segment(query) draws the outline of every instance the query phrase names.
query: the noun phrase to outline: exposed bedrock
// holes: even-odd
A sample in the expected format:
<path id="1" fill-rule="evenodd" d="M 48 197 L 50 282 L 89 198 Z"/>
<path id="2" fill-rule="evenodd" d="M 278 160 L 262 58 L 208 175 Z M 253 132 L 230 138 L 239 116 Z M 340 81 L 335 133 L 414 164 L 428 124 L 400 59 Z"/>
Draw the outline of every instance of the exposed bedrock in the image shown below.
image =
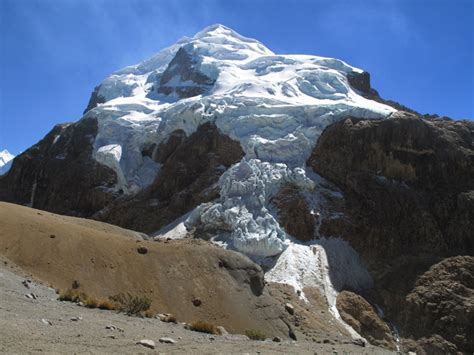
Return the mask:
<path id="1" fill-rule="evenodd" d="M 60 214 L 89 217 L 119 195 L 111 189 L 116 185 L 116 175 L 111 169 L 96 162 L 92 157 L 92 147 L 97 131 L 97 122 L 95 118 L 87 118 L 71 124 L 58 124 L 39 142 L 15 158 L 9 172 L 0 177 L 0 200 L 26 205 Z"/>
<path id="2" fill-rule="evenodd" d="M 293 184 L 287 184 L 281 188 L 274 198 L 270 201 L 278 208 L 278 217 L 280 225 L 284 228 L 287 233 L 301 241 L 308 241 L 314 239 L 315 235 L 316 220 L 299 188 Z"/>
<path id="3" fill-rule="evenodd" d="M 106 100 L 99 92 L 101 87 L 99 85 L 95 87 L 93 92 L 92 93 L 87 106 L 83 113 L 85 114 L 85 113 L 101 104 L 106 102 Z"/>
<path id="4" fill-rule="evenodd" d="M 396 350 L 396 346 L 390 329 L 386 322 L 381 319 L 372 305 L 361 296 L 349 291 L 343 291 L 338 295 L 336 304 L 342 319 L 361 335 L 368 340 L 372 344 Z"/>
<path id="5" fill-rule="evenodd" d="M 216 126 L 209 122 L 198 127 L 196 132 L 187 137 L 184 132 L 179 130 L 172 133 L 168 140 L 154 149 L 153 157 L 162 164 L 161 170 L 154 182 L 147 188 L 134 196 L 124 197 L 117 200 L 95 217 L 99 219 L 131 229 L 149 233 L 156 231 L 161 227 L 173 221 L 202 203 L 211 201 L 219 196 L 218 179 L 227 168 L 241 160 L 244 154 L 240 144 L 220 132 Z"/>
<path id="6" fill-rule="evenodd" d="M 168 66 L 161 76 L 156 92 L 167 95 L 172 94 L 177 94 L 179 98 L 188 98 L 206 93 L 212 86 L 215 82 L 215 78 L 210 78 L 199 70 L 200 64 L 186 49 L 180 47 L 175 56 L 168 65 Z"/>
<path id="7" fill-rule="evenodd" d="M 474 254 L 474 153 L 473 148 L 474 126 L 473 122 L 436 119 L 427 120 L 406 112 L 397 112 L 387 120 L 362 120 L 350 118 L 329 126 L 322 134 L 308 162 L 315 171 L 337 185 L 344 192 L 345 202 L 337 212 L 343 212 L 342 217 L 322 220 L 320 229 L 321 235 L 343 237 L 358 251 L 374 278 L 376 291 L 373 300 L 383 305 L 388 317 L 400 326 L 402 336 L 417 339 L 424 338 L 423 342 L 432 346 L 436 341 L 431 338 L 435 333 L 462 351 L 472 351 L 472 344 L 463 340 L 463 334 L 472 331 L 464 320 L 454 317 L 446 324 L 445 315 L 437 309 L 439 304 L 450 302 L 450 294 L 440 292 L 434 307 L 428 297 L 419 297 L 416 307 L 412 306 L 413 293 L 423 276 L 435 264 L 450 256 Z M 426 295 L 435 292 L 436 283 L 425 283 Z M 466 296 L 471 307 L 474 301 L 471 294 Z M 421 316 L 431 320 L 418 323 Z M 465 312 L 473 312 L 466 306 L 461 306 Z"/>

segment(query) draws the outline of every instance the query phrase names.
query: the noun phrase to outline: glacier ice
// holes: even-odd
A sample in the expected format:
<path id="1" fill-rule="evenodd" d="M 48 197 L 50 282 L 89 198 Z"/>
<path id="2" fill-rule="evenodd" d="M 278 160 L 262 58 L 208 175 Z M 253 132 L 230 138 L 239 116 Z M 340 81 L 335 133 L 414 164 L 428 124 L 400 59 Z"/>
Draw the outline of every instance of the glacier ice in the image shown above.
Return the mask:
<path id="1" fill-rule="evenodd" d="M 98 92 L 106 101 L 87 112 L 84 117 L 97 117 L 98 131 L 94 144 L 94 158 L 118 172 L 119 188 L 126 193 L 134 193 L 150 184 L 160 169 L 160 165 L 141 153 L 150 146 L 166 140 L 174 130 L 181 129 L 189 136 L 203 123 L 212 122 L 225 134 L 240 142 L 246 157 L 226 172 L 219 181 L 220 199 L 213 204 L 200 206 L 193 214 L 192 220 L 226 232 L 229 245 L 249 255 L 258 256 L 276 255 L 286 248 L 288 238 L 269 209 L 269 200 L 282 184 L 290 182 L 301 185 L 303 189 L 311 189 L 312 181 L 305 174 L 305 163 L 322 131 L 330 124 L 347 116 L 366 118 L 384 118 L 394 112 L 393 108 L 360 96 L 349 84 L 347 74 L 364 72 L 337 59 L 305 55 L 276 55 L 257 40 L 244 37 L 223 25 L 212 25 L 190 38 L 186 37 L 142 63 L 115 72 L 98 87 Z M 186 77 L 193 78 L 192 70 L 197 70 L 216 81 L 202 94 L 181 99 L 175 95 L 157 94 L 156 85 L 160 85 L 160 77 L 168 68 L 168 72 L 178 76 L 188 70 Z M 174 68 L 181 63 L 175 60 L 171 69 L 167 67 L 181 48 L 193 59 L 187 62 L 192 68 Z M 103 147 L 120 147 L 121 153 L 118 158 Z M 184 85 L 178 78 L 172 78 L 174 85 Z M 200 85 L 186 81 L 186 85 Z"/>

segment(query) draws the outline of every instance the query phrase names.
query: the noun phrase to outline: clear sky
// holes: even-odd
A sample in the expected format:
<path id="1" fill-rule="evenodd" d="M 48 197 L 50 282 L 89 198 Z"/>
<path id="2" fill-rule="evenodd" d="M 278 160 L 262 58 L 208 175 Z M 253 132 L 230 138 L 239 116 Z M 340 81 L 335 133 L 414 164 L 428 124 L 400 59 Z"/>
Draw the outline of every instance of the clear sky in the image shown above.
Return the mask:
<path id="1" fill-rule="evenodd" d="M 137 63 L 184 36 L 191 36 L 210 24 L 221 23 L 248 37 L 256 38 L 276 53 L 311 54 L 338 58 L 370 72 L 373 85 L 383 97 L 393 99 L 423 113 L 435 113 L 456 118 L 474 118 L 474 0 L 304 0 L 268 1 L 260 0 L 184 1 L 132 0 L 0 0 L 0 150 L 6 148 L 16 155 L 38 141 L 57 123 L 79 119 L 92 91 L 108 74 L 125 66 Z"/>

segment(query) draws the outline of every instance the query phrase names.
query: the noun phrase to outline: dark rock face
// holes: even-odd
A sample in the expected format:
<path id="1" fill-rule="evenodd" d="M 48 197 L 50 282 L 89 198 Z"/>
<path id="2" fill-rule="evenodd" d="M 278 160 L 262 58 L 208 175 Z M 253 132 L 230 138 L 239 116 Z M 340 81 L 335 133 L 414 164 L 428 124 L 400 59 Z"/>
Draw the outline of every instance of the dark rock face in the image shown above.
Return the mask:
<path id="1" fill-rule="evenodd" d="M 381 97 L 377 91 L 371 87 L 370 80 L 370 73 L 363 71 L 365 72 L 359 73 L 353 72 L 348 74 L 347 78 L 350 85 L 359 92 L 359 94 L 363 96 L 368 99 L 373 100 L 385 104 L 398 110 L 408 112 L 419 115 L 419 113 L 397 102 L 390 100 L 385 99 Z"/>
<path id="2" fill-rule="evenodd" d="M 157 92 L 167 95 L 175 93 L 181 98 L 187 98 L 203 94 L 209 90 L 215 82 L 215 80 L 200 72 L 197 67 L 199 63 L 183 48 L 180 48 L 161 76 Z M 175 85 L 177 81 L 179 84 Z"/>
<path id="3" fill-rule="evenodd" d="M 232 277 L 242 284 L 246 284 L 250 285 L 251 290 L 254 295 L 258 296 L 262 295 L 265 286 L 264 277 L 264 273 L 260 266 L 254 263 L 249 259 L 236 252 L 231 251 L 228 255 L 226 259 L 221 259 L 218 266 L 225 268 L 229 272 Z"/>
<path id="4" fill-rule="evenodd" d="M 99 164 L 91 157 L 93 141 L 97 132 L 97 121 L 93 118 L 87 118 L 72 124 L 63 124 L 57 125 L 39 142 L 17 157 L 8 173 L 0 177 L 0 200 L 12 202 L 50 211 L 55 213 L 86 217 L 90 216 L 117 197 L 110 190 L 116 183 L 115 173 L 107 167 Z"/>
<path id="5" fill-rule="evenodd" d="M 207 123 L 200 126 L 197 131 L 188 137 L 181 131 L 175 131 L 166 142 L 157 147 L 153 155 L 156 160 L 163 164 L 162 169 L 152 185 L 135 196 L 123 198 L 116 201 L 95 218 L 124 227 L 148 233 L 155 231 L 191 210 L 199 204 L 213 200 L 219 196 L 217 182 L 220 176 L 227 168 L 241 160 L 244 154 L 239 143 L 220 133 L 215 125 Z"/>
<path id="6" fill-rule="evenodd" d="M 404 325 L 404 332 L 415 338 L 426 336 L 426 330 L 429 329 L 431 334 L 441 334 L 445 341 L 455 344 L 461 349 L 472 353 L 474 349 L 474 256 L 458 256 L 445 259 L 434 265 L 418 279 L 414 287 L 406 298 L 406 308 L 401 313 L 401 318 Z M 436 342 L 430 341 L 422 346 L 429 355 L 434 352 L 430 349 L 438 343 L 437 347 L 442 351 L 446 350 L 439 346 L 440 341 Z M 411 322 L 412 317 L 417 322 Z"/>
<path id="7" fill-rule="evenodd" d="M 104 103 L 106 102 L 105 98 L 99 94 L 100 85 L 95 87 L 93 92 L 92 93 L 88 104 L 86 108 L 83 113 L 85 114 L 85 113 L 94 108 L 98 106 L 99 104 Z"/>
<path id="8" fill-rule="evenodd" d="M 308 241 L 315 238 L 316 219 L 310 212 L 310 210 L 304 198 L 296 186 L 290 184 L 282 188 L 272 200 L 272 203 L 278 208 L 278 218 L 280 225 L 282 225 L 287 233 L 301 241 Z"/>
<path id="9" fill-rule="evenodd" d="M 387 120 L 362 120 L 350 118 L 330 126 L 323 132 L 308 163 L 315 171 L 334 183 L 345 192 L 344 218 L 322 221 L 320 232 L 327 236 L 339 236 L 349 241 L 359 253 L 371 272 L 376 286 L 376 301 L 384 307 L 388 318 L 398 324 L 404 337 L 428 338 L 435 334 L 447 337 L 460 350 L 466 350 L 466 344 L 458 337 L 448 337 L 449 329 L 431 327 L 427 321 L 416 333 L 410 332 L 410 322 L 416 328 L 420 313 L 410 306 L 410 295 L 421 276 L 434 264 L 451 255 L 474 255 L 474 152 L 473 148 L 474 126 L 473 122 L 433 119 L 427 120 L 405 112 L 398 112 Z M 465 323 L 455 320 L 449 325 L 459 336 L 467 331 Z M 431 313 L 432 320 L 442 324 L 442 312 Z M 431 285 L 427 285 L 427 292 L 432 292 Z"/>
<path id="10" fill-rule="evenodd" d="M 379 317 L 373 307 L 361 296 L 349 291 L 343 291 L 338 296 L 336 302 L 337 307 L 342 319 L 361 335 L 368 340 L 371 344 L 381 346 L 395 350 L 396 349 L 394 339 L 391 334 L 391 331 L 387 324 L 381 319 Z"/>
<path id="11" fill-rule="evenodd" d="M 196 132 L 187 138 L 183 131 L 173 132 L 167 141 L 157 146 L 153 144 L 142 152 L 163 164 L 160 172 L 151 186 L 133 196 L 124 196 L 114 190 L 117 180 L 115 172 L 111 169 L 96 162 L 92 157 L 93 144 L 97 131 L 97 121 L 93 118 L 87 118 L 72 124 L 58 125 L 41 141 L 16 158 L 9 172 L 0 177 L 0 200 L 26 205 L 60 214 L 94 218 L 143 232 L 153 232 L 189 211 L 201 203 L 210 201 L 218 197 L 219 193 L 217 182 L 221 174 L 231 165 L 241 160 L 244 154 L 239 143 L 220 133 L 215 125 L 208 123 L 200 126 Z"/>

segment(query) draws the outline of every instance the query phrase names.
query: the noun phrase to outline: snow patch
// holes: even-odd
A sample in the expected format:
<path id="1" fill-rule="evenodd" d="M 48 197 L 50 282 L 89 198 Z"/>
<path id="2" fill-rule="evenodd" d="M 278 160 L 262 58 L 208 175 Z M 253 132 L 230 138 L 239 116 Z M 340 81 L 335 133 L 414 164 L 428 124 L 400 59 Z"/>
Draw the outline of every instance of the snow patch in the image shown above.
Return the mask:
<path id="1" fill-rule="evenodd" d="M 307 244 L 299 244 L 291 242 L 288 247 L 278 258 L 275 265 L 265 274 L 266 281 L 291 285 L 296 290 L 300 290 L 302 298 L 306 300 L 304 293 L 304 287 L 313 287 L 319 289 L 326 300 L 332 315 L 342 323 L 354 338 L 362 337 L 355 330 L 342 321 L 336 306 L 338 291 L 347 288 L 357 290 L 370 289 L 373 285 L 373 281 L 369 273 L 363 265 L 354 249 L 345 240 L 333 238 L 329 239 L 323 238 Z"/>
<path id="2" fill-rule="evenodd" d="M 117 189 L 121 189 L 126 192 L 126 185 L 124 176 L 120 166 L 120 161 L 122 154 L 122 147 L 117 144 L 111 144 L 104 146 L 100 147 L 95 154 L 95 159 L 100 163 L 114 170 L 117 176 Z"/>

